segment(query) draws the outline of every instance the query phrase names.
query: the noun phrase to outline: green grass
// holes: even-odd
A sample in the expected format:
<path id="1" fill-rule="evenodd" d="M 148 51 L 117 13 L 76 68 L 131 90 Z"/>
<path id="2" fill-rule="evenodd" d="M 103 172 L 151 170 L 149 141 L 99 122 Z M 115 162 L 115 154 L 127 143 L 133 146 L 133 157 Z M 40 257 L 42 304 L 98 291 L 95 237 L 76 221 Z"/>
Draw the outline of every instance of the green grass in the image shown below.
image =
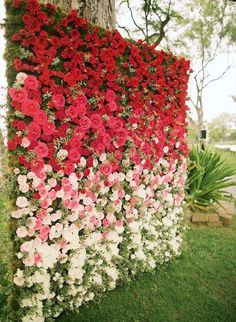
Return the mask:
<path id="1" fill-rule="evenodd" d="M 131 284 L 119 286 L 116 290 L 108 292 L 99 300 L 89 303 L 81 308 L 79 314 L 67 313 L 58 318 L 56 322 L 169 322 L 181 321 L 186 322 L 206 322 L 210 321 L 217 322 L 236 322 L 236 215 L 230 228 L 214 228 L 200 227 L 192 228 L 187 232 L 182 255 L 176 260 L 150 274 L 139 276 Z M 6 276 L 6 270 L 9 260 L 8 255 L 9 251 L 8 247 L 9 243 L 6 231 L 7 219 L 6 203 L 0 200 L 0 247 L 1 251 L 0 286 L 0 321 L 7 321 L 7 315 L 6 304 L 9 291 L 9 283 Z"/>
<path id="2" fill-rule="evenodd" d="M 192 321 L 201 322 L 225 322 L 236 321 L 236 216 L 233 225 L 227 228 L 213 228 L 201 227 L 193 228 L 187 232 L 183 254 L 175 261 L 159 269 L 153 274 L 149 274 L 138 278 L 131 284 L 118 287 L 117 289 L 106 294 L 100 301 L 91 303 L 81 309 L 79 314 L 65 314 L 56 320 L 59 322 L 108 322 L 112 321 L 117 322 L 169 322 L 177 321 L 188 322 Z"/>
<path id="3" fill-rule="evenodd" d="M 225 160 L 226 163 L 230 165 L 236 169 L 236 152 L 224 151 L 221 152 L 222 156 L 222 159 Z"/>
<path id="4" fill-rule="evenodd" d="M 0 321 L 6 321 L 4 322 L 11 321 L 8 318 L 9 312 L 9 308 L 7 304 L 11 290 L 11 279 L 12 281 L 11 268 L 10 270 L 12 259 L 12 244 L 10 239 L 9 226 L 8 228 L 9 222 L 9 216 L 10 212 L 9 207 L 7 203 L 0 193 L 0 309 Z"/>

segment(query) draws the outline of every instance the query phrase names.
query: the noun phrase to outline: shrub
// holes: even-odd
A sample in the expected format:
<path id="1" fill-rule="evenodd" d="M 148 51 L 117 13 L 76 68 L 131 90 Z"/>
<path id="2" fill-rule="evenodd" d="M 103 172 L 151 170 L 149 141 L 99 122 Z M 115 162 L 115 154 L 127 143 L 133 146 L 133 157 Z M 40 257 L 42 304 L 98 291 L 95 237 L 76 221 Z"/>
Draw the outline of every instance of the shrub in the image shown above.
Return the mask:
<path id="1" fill-rule="evenodd" d="M 236 170 L 229 165 L 224 161 L 222 161 L 220 152 L 218 152 L 208 149 L 204 150 L 200 150 L 198 146 L 193 146 L 190 151 L 189 155 L 188 172 L 188 176 L 186 184 L 186 194 L 185 199 L 189 207 L 193 210 L 201 209 L 202 210 L 206 210 L 215 206 L 218 205 L 222 206 L 221 201 L 226 200 L 232 200 L 232 195 L 224 189 L 236 185 L 236 182 L 232 180 L 232 176 L 236 173 Z"/>

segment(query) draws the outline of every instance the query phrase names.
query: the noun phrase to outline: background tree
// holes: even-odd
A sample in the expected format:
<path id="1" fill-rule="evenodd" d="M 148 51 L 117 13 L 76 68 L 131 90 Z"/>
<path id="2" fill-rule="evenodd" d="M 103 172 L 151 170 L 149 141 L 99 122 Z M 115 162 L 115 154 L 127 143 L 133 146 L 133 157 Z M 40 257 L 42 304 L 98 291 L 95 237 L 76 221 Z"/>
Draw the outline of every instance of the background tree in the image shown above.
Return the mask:
<path id="1" fill-rule="evenodd" d="M 227 139 L 231 139 L 231 134 L 233 134 L 236 129 L 236 114 L 224 113 L 223 113 L 219 115 L 219 116 L 215 118 L 208 124 L 209 134 L 210 139 L 214 141 L 223 141 Z"/>
<path id="2" fill-rule="evenodd" d="M 115 29 L 115 0 L 42 0 L 41 2 L 47 3 L 48 2 L 59 6 L 63 8 L 67 11 L 73 8 L 78 10 L 80 16 L 87 18 L 91 23 L 95 24 L 107 29 Z"/>

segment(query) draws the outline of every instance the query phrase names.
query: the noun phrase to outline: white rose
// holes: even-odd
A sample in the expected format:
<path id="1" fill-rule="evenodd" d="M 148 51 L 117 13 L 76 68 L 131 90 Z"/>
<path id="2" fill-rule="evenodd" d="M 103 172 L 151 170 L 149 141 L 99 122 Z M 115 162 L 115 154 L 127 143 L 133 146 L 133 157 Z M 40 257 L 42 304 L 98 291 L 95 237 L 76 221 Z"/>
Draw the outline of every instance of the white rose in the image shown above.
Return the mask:
<path id="1" fill-rule="evenodd" d="M 29 146 L 31 142 L 30 141 L 27 137 L 24 137 L 22 140 L 20 145 L 25 148 Z"/>
<path id="2" fill-rule="evenodd" d="M 16 231 L 16 233 L 19 238 L 23 238 L 27 236 L 28 234 L 28 232 L 25 226 L 20 226 Z"/>
<path id="3" fill-rule="evenodd" d="M 61 149 L 57 154 L 57 158 L 61 160 L 64 160 L 68 155 L 68 151 L 64 149 Z"/>
<path id="4" fill-rule="evenodd" d="M 21 85 L 23 85 L 26 78 L 27 78 L 27 74 L 22 72 L 18 72 L 20 73 L 17 73 L 16 78 L 17 83 Z"/>
<path id="5" fill-rule="evenodd" d="M 16 201 L 16 205 L 21 208 L 24 208 L 28 206 L 29 204 L 29 203 L 26 197 L 18 197 Z"/>

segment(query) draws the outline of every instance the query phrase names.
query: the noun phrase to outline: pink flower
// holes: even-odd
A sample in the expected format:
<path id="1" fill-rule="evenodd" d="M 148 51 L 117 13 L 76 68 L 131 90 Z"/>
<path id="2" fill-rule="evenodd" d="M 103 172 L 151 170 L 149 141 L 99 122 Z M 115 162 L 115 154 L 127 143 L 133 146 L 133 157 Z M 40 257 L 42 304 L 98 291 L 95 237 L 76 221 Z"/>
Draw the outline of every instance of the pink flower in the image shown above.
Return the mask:
<path id="1" fill-rule="evenodd" d="M 26 90 L 26 89 L 23 88 L 19 89 L 12 87 L 14 88 L 10 88 L 9 93 L 9 94 L 13 101 L 20 103 L 21 103 L 27 99 L 28 99 L 28 94 Z"/>
<path id="2" fill-rule="evenodd" d="M 23 276 L 15 276 L 14 278 L 14 282 L 18 287 L 19 285 L 19 287 L 24 285 L 25 280 Z"/>
<path id="3" fill-rule="evenodd" d="M 104 227 L 108 227 L 110 223 L 108 219 L 106 218 L 104 218 L 102 222 L 102 223 Z"/>
<path id="4" fill-rule="evenodd" d="M 48 156 L 48 148 L 46 144 L 41 142 L 38 142 L 38 144 L 34 150 L 37 157 L 39 158 L 43 158 Z"/>
<path id="5" fill-rule="evenodd" d="M 91 127 L 97 129 L 101 127 L 103 123 L 103 121 L 100 115 L 98 114 L 92 114 L 90 118 L 91 122 Z"/>
<path id="6" fill-rule="evenodd" d="M 36 78 L 36 77 L 32 75 L 28 75 L 24 82 L 24 86 L 28 89 L 37 89 L 39 87 L 39 83 Z"/>
<path id="7" fill-rule="evenodd" d="M 44 125 L 48 121 L 46 112 L 42 110 L 38 110 L 38 112 L 33 115 L 33 118 L 35 122 L 41 125 Z"/>
<path id="8" fill-rule="evenodd" d="M 108 176 L 112 171 L 112 165 L 109 163 L 105 163 L 101 165 L 99 169 L 101 173 L 105 175 L 106 176 Z"/>
<path id="9" fill-rule="evenodd" d="M 69 107 L 66 111 L 65 110 L 66 116 L 67 116 L 72 119 L 76 118 L 78 115 L 78 108 L 72 105 L 70 106 Z"/>
<path id="10" fill-rule="evenodd" d="M 39 238 L 44 242 L 48 239 L 49 230 L 50 232 L 49 226 L 45 225 L 46 226 L 42 226 L 41 230 L 40 228 Z"/>
<path id="11" fill-rule="evenodd" d="M 42 261 L 42 258 L 40 254 L 39 253 L 35 253 L 37 254 L 34 254 L 34 261 L 36 265 Z"/>

